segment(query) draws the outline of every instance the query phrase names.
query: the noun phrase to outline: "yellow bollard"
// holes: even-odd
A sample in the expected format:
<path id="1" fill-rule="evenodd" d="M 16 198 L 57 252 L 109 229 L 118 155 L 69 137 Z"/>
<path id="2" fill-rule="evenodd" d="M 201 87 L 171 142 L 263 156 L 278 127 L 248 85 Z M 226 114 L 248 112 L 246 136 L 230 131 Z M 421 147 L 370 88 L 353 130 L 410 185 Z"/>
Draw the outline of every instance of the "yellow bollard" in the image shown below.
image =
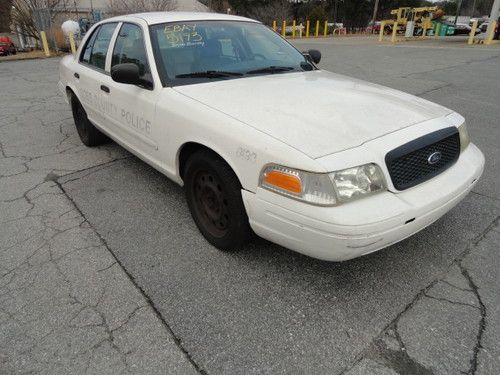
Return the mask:
<path id="1" fill-rule="evenodd" d="M 324 25 L 324 31 L 323 36 L 326 37 L 328 33 L 328 22 L 329 21 L 325 20 Z"/>
<path id="2" fill-rule="evenodd" d="M 429 19 L 425 19 L 423 22 L 422 29 L 423 27 L 422 35 L 422 39 L 425 39 L 427 36 L 427 30 L 428 30 L 430 25 L 430 21 Z"/>
<path id="3" fill-rule="evenodd" d="M 318 19 L 316 22 L 315 33 L 315 37 L 318 37 L 319 35 L 319 28 L 320 22 Z"/>
<path id="4" fill-rule="evenodd" d="M 72 54 L 75 54 L 76 52 L 76 47 L 73 33 L 71 31 L 69 34 L 69 38 L 70 46 Z"/>
<path id="5" fill-rule="evenodd" d="M 276 20 L 273 20 L 273 26 L 272 27 L 275 32 L 277 31 L 277 24 Z"/>
<path id="6" fill-rule="evenodd" d="M 295 38 L 296 34 L 296 20 L 293 20 L 292 25 L 292 38 Z"/>
<path id="7" fill-rule="evenodd" d="M 495 34 L 496 22 L 498 21 L 491 20 L 492 25 L 489 26 L 488 30 L 490 30 L 490 34 L 488 35 L 487 36 L 485 41 L 483 43 L 487 45 L 492 44 L 494 35 Z"/>
<path id="8" fill-rule="evenodd" d="M 391 43 L 395 43 L 396 41 L 397 32 L 398 24 L 396 21 L 393 25 L 392 35 L 391 39 Z"/>
<path id="9" fill-rule="evenodd" d="M 46 57 L 50 57 L 50 53 L 49 49 L 46 35 L 45 31 L 41 31 L 40 34 L 42 41 L 42 43 L 44 51 Z"/>
<path id="10" fill-rule="evenodd" d="M 472 25 L 468 40 L 468 44 L 470 45 L 473 44 L 474 39 L 476 30 L 477 28 L 478 22 L 477 18 L 476 20 L 474 20 Z"/>
<path id="11" fill-rule="evenodd" d="M 381 42 L 382 42 L 383 38 L 383 35 L 385 27 L 385 21 L 382 21 L 380 26 L 379 37 L 378 41 Z"/>
<path id="12" fill-rule="evenodd" d="M 310 22 L 308 19 L 306 22 L 306 38 L 309 38 L 310 26 Z"/>
<path id="13" fill-rule="evenodd" d="M 282 24 L 282 37 L 285 38 L 286 36 L 286 20 L 284 20 Z"/>

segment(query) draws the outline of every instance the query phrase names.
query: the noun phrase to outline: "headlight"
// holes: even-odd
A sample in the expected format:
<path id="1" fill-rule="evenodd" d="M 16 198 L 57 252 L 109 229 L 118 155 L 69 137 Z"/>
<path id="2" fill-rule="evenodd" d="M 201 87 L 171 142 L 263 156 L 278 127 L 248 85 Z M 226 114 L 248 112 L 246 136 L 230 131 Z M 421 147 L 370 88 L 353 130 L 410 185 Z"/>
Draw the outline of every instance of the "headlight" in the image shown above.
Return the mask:
<path id="1" fill-rule="evenodd" d="M 460 151 L 462 152 L 466 149 L 470 142 L 470 140 L 467 128 L 465 122 L 463 124 L 458 127 L 459 134 L 460 140 Z"/>
<path id="2" fill-rule="evenodd" d="M 331 173 L 330 175 L 334 183 L 338 199 L 340 202 L 344 202 L 381 191 L 386 190 L 386 184 L 381 169 L 375 164 L 372 163 Z"/>
<path id="3" fill-rule="evenodd" d="M 265 167 L 261 173 L 260 180 L 260 186 L 266 189 L 303 201 L 313 204 L 329 206 L 336 205 L 354 199 L 381 191 L 386 190 L 386 184 L 382 173 L 379 167 L 375 164 L 369 164 L 330 173 L 315 173 L 303 171 L 277 165 L 269 165 Z"/>

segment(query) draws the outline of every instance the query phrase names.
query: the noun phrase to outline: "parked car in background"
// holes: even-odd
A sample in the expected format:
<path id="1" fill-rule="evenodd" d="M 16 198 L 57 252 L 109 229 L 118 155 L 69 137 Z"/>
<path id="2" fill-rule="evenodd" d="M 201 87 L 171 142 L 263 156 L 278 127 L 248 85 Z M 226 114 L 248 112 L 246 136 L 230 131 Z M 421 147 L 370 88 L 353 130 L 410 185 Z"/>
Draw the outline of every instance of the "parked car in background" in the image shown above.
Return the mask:
<path id="1" fill-rule="evenodd" d="M 486 18 L 471 18 L 469 22 L 469 26 L 472 26 L 474 21 L 475 21 L 479 22 L 477 24 L 478 26 L 486 22 L 488 22 L 488 19 Z"/>
<path id="2" fill-rule="evenodd" d="M 367 33 L 373 33 L 378 34 L 380 31 L 381 25 L 381 21 L 377 21 L 372 25 L 371 21 L 368 25 L 366 29 Z M 393 24 L 386 24 L 384 27 L 384 34 L 388 34 L 392 33 Z M 398 31 L 404 30 L 406 28 L 399 26 Z"/>
<path id="3" fill-rule="evenodd" d="M 0 36 L 0 56 L 14 55 L 17 51 L 15 46 L 12 40 L 7 36 Z"/>
<path id="4" fill-rule="evenodd" d="M 489 25 L 489 21 L 485 21 L 487 22 L 483 22 L 479 27 L 479 28 L 482 32 L 486 32 Z"/>
<path id="5" fill-rule="evenodd" d="M 488 28 L 489 24 L 489 21 L 485 22 L 483 22 L 479 27 L 479 28 L 481 31 L 482 32 L 486 32 Z M 495 28 L 495 32 L 498 32 L 499 25 L 498 21 Z"/>
<path id="6" fill-rule="evenodd" d="M 376 21 L 373 25 L 372 22 L 370 22 L 366 29 L 367 32 L 372 33 L 379 33 L 380 31 L 381 23 L 380 21 Z"/>
<path id="7" fill-rule="evenodd" d="M 454 35 L 466 35 L 470 34 L 471 30 L 471 28 L 469 25 L 461 23 L 457 23 L 455 26 L 454 33 Z M 482 31 L 478 29 L 476 29 L 475 34 L 477 34 L 481 32 Z"/>

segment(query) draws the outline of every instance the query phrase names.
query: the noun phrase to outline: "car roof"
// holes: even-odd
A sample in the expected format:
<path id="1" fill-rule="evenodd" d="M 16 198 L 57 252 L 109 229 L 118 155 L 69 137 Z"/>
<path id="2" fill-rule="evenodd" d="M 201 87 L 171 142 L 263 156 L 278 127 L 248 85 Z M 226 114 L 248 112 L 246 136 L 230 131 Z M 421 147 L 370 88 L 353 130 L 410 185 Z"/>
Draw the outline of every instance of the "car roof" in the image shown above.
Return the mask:
<path id="1" fill-rule="evenodd" d="M 244 17 L 224 14 L 204 12 L 148 12 L 146 13 L 139 13 L 119 16 L 107 19 L 106 22 L 111 21 L 122 21 L 138 19 L 142 19 L 149 25 L 171 22 L 194 21 L 217 20 L 242 21 L 260 23 L 258 21 Z"/>

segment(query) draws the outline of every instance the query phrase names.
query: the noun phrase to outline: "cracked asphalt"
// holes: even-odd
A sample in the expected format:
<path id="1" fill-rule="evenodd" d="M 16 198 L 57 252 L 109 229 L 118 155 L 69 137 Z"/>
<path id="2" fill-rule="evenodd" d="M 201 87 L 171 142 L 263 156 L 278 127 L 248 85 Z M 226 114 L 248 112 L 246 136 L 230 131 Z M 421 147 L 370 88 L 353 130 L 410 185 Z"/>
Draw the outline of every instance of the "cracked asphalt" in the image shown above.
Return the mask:
<path id="1" fill-rule="evenodd" d="M 222 253 L 207 244 L 195 228 L 184 201 L 182 189 L 113 143 L 93 149 L 85 148 L 78 139 L 68 106 L 57 91 L 58 59 L 0 63 L 2 105 L 0 124 L 0 374 L 23 373 L 66 374 L 92 373 L 211 374 L 500 374 L 500 195 L 499 182 L 500 48 L 411 43 L 404 45 L 376 45 L 361 38 L 337 40 L 296 41 L 299 49 L 318 48 L 324 53 L 320 67 L 397 88 L 433 100 L 460 112 L 466 117 L 472 140 L 484 151 L 487 163 L 483 177 L 471 194 L 445 217 L 418 234 L 383 251 L 345 263 L 329 263 L 311 259 L 259 239 L 235 253 Z"/>

